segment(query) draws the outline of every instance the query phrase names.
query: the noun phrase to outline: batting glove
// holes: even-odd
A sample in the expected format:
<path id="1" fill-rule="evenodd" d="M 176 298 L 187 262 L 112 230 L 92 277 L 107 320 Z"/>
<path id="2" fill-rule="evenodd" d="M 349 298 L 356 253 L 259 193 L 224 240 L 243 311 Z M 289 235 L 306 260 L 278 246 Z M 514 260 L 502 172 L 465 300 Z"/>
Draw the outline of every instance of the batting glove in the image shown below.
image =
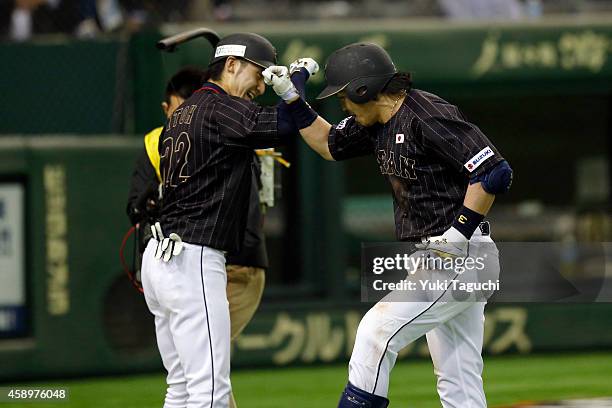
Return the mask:
<path id="1" fill-rule="evenodd" d="M 271 86 L 276 94 L 285 101 L 291 101 L 299 98 L 299 94 L 295 86 L 291 81 L 287 67 L 283 66 L 271 66 L 262 72 L 263 77 L 266 84 Z"/>
<path id="2" fill-rule="evenodd" d="M 301 68 L 305 68 L 308 72 L 310 76 L 315 75 L 319 70 L 319 65 L 314 59 L 310 58 L 299 58 L 290 64 L 289 73 L 291 76 L 295 72 L 299 71 Z"/>
<path id="3" fill-rule="evenodd" d="M 427 241 L 422 244 L 417 244 L 416 246 L 421 249 L 426 249 L 431 251 L 443 258 L 455 258 L 459 257 L 463 258 L 468 257 L 469 241 L 463 234 L 453 227 L 451 227 L 441 235 L 432 237 Z"/>
<path id="4" fill-rule="evenodd" d="M 180 254 L 183 248 L 182 240 L 178 234 L 172 233 L 166 238 L 163 234 L 160 223 L 156 221 L 155 225 L 151 225 L 151 230 L 153 238 L 158 242 L 154 257 L 159 260 L 160 259 L 168 263 L 172 257 Z"/>

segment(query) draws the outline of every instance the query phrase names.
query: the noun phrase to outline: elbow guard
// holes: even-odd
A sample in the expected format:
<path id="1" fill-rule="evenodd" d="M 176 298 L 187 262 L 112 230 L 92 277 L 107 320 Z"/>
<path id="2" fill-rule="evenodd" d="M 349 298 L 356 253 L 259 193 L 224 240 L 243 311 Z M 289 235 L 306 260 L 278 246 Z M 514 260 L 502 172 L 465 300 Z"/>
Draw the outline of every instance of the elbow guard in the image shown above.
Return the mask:
<path id="1" fill-rule="evenodd" d="M 486 192 L 495 195 L 505 193 L 510 190 L 513 178 L 513 172 L 507 161 L 504 160 L 484 174 L 471 179 L 469 184 L 473 184 L 477 182 L 481 182 L 483 187 Z"/>

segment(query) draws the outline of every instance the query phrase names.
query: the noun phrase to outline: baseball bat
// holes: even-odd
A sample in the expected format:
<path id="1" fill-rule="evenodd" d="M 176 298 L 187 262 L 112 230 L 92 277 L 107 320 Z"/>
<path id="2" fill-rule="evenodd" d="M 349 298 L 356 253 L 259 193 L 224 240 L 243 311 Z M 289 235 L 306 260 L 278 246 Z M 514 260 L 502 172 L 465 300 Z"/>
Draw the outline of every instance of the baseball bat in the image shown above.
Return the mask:
<path id="1" fill-rule="evenodd" d="M 207 28 L 197 28 L 165 38 L 157 42 L 156 46 L 159 50 L 173 53 L 178 45 L 199 37 L 204 37 L 212 46 L 214 48 L 220 40 L 219 35 L 214 31 Z"/>

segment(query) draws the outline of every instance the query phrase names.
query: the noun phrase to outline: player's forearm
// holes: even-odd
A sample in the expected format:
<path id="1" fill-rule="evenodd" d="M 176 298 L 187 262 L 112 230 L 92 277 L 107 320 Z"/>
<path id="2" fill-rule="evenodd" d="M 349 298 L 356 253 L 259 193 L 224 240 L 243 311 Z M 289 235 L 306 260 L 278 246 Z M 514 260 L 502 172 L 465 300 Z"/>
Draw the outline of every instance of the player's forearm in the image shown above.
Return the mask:
<path id="1" fill-rule="evenodd" d="M 488 213 L 495 199 L 495 194 L 506 192 L 510 187 L 512 179 L 512 171 L 507 162 L 504 161 L 481 177 L 485 181 L 472 180 L 468 186 L 464 199 L 463 205 L 453 223 L 449 231 L 461 233 L 465 238 L 469 240 L 476 229 Z M 454 234 L 455 237 L 459 236 Z"/>
<path id="2" fill-rule="evenodd" d="M 334 160 L 329 150 L 328 143 L 328 139 L 331 126 L 327 121 L 320 116 L 318 116 L 312 124 L 306 128 L 300 129 L 300 133 L 307 144 L 322 157 L 327 160 L 333 161 Z"/>
<path id="3" fill-rule="evenodd" d="M 467 189 L 462 207 L 454 220 L 450 229 L 445 232 L 446 237 L 450 242 L 461 241 L 461 239 L 469 240 L 492 206 L 495 196 L 485 191 L 480 182 L 469 184 Z"/>
<path id="4" fill-rule="evenodd" d="M 495 199 L 495 195 L 489 193 L 485 191 L 483 187 L 481 181 L 477 183 L 471 184 L 468 186 L 464 200 L 464 206 L 473 211 L 479 214 L 483 215 L 487 215 Z"/>
<path id="5" fill-rule="evenodd" d="M 286 110 L 283 106 L 278 112 L 281 119 L 285 112 L 289 113 L 303 138 L 309 146 L 327 160 L 334 160 L 328 148 L 328 139 L 331 126 L 328 122 L 319 116 L 301 97 L 296 86 L 289 77 L 287 68 L 282 66 L 272 66 L 261 72 L 267 85 L 272 85 L 274 91 L 286 104 Z M 313 60 L 309 58 L 305 58 L 297 61 L 292 65 L 292 71 L 296 67 L 301 70 L 294 74 L 306 74 L 305 69 L 308 71 L 308 75 L 314 74 L 318 69 L 318 64 Z M 295 80 L 299 82 L 300 76 L 298 75 Z"/>
<path id="6" fill-rule="evenodd" d="M 306 143 L 316 152 L 325 159 L 330 161 L 334 160 L 329 150 L 328 143 L 328 139 L 331 126 L 325 119 L 320 116 L 301 98 L 296 97 L 286 101 L 288 111 L 292 116 L 299 131 Z"/>

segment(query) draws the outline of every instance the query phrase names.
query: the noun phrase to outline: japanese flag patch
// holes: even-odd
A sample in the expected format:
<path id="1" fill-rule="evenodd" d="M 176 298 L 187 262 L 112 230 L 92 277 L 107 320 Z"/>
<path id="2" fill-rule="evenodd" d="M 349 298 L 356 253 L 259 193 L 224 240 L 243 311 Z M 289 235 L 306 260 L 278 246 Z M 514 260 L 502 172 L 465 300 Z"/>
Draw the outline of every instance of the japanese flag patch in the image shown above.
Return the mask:
<path id="1" fill-rule="evenodd" d="M 401 133 L 397 133 L 399 134 L 396 134 L 396 144 L 400 144 L 404 143 L 405 137 L 405 135 Z"/>
<path id="2" fill-rule="evenodd" d="M 480 165 L 490 157 L 494 156 L 493 150 L 488 146 L 487 146 L 475 155 L 463 165 L 470 173 L 477 169 Z"/>

